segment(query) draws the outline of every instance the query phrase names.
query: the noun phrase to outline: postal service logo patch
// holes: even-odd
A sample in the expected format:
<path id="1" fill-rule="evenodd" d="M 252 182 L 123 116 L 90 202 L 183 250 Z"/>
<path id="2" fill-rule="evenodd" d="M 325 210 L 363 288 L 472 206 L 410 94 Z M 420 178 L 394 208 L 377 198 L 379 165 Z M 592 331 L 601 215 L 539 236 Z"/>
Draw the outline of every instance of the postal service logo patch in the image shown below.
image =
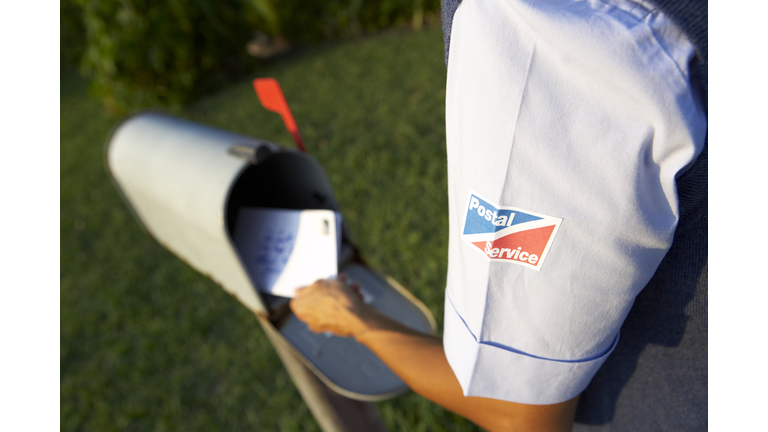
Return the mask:
<path id="1" fill-rule="evenodd" d="M 470 190 L 461 238 L 490 261 L 499 261 L 517 264 L 540 271 L 563 218 L 552 217 L 513 207 L 499 207 Z"/>

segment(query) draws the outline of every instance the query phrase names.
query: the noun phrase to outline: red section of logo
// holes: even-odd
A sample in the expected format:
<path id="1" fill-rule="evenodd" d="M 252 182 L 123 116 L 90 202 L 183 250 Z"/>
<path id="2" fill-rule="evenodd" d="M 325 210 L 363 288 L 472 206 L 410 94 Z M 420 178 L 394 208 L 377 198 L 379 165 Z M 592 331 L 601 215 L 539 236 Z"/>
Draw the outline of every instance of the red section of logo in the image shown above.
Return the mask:
<path id="1" fill-rule="evenodd" d="M 555 227 L 555 225 L 523 231 L 511 234 L 492 241 L 487 241 L 473 242 L 472 244 L 482 250 L 489 258 L 497 260 L 507 260 L 525 262 L 534 266 L 537 266 Z"/>

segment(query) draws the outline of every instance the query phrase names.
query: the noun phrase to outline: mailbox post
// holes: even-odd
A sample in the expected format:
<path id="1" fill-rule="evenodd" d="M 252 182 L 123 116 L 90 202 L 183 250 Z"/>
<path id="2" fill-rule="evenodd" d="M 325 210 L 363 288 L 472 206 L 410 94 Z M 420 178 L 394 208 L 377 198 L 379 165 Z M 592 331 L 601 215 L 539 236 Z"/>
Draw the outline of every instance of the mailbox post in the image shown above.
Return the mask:
<path id="1" fill-rule="evenodd" d="M 371 402 L 391 398 L 408 390 L 407 386 L 369 350 L 352 339 L 313 333 L 291 313 L 287 299 L 262 293 L 249 277 L 232 237 L 239 209 L 245 207 L 340 210 L 330 185 L 319 163 L 309 156 L 262 140 L 239 135 L 179 119 L 163 113 L 146 112 L 129 117 L 113 131 L 106 148 L 107 167 L 117 188 L 141 225 L 156 240 L 191 266 L 213 280 L 254 313 L 309 408 L 324 431 L 385 430 Z M 418 331 L 432 334 L 436 328 L 434 319 L 426 307 L 395 281 L 371 268 L 362 261 L 346 230 L 342 228 L 342 240 L 339 269 L 361 284 L 373 306 L 386 315 Z"/>

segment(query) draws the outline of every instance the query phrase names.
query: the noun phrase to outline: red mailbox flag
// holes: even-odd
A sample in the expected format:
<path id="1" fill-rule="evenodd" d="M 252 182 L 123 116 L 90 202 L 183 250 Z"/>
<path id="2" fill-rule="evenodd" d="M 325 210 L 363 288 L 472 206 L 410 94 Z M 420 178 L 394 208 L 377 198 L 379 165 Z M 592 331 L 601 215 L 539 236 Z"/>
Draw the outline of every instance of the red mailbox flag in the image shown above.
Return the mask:
<path id="1" fill-rule="evenodd" d="M 291 134 L 296 144 L 300 151 L 306 152 L 303 142 L 294 119 L 278 82 L 273 78 L 258 78 L 253 81 L 253 86 L 262 105 L 265 109 L 275 112 L 281 115 L 287 129 Z"/>

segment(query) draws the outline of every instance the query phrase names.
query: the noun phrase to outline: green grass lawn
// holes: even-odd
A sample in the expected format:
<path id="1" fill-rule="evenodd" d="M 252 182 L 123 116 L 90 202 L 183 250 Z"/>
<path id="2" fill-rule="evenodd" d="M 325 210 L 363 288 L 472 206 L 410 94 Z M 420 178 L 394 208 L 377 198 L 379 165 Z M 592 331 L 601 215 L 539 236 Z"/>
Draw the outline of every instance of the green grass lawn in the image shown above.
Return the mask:
<path id="1" fill-rule="evenodd" d="M 251 312 L 206 278 L 196 272 L 143 233 L 112 186 L 104 167 L 104 143 L 119 118 L 107 114 L 96 100 L 87 98 L 87 85 L 73 73 L 61 73 L 61 277 L 60 394 L 62 430 L 210 431 L 219 430 L 313 431 L 319 429 Z M 414 33 L 390 34 L 311 49 L 266 64 L 252 76 L 271 76 L 279 79 L 310 152 L 324 167 L 333 186 L 353 238 L 371 265 L 399 280 L 429 307 L 442 329 L 443 297 L 447 260 L 448 229 L 444 121 L 445 69 L 440 28 Z M 180 115 L 198 122 L 292 146 L 279 116 L 261 108 L 248 79 L 186 108 Z M 453 431 L 478 430 L 474 425 L 411 393 L 377 404 L 379 412 L 391 431 Z"/>

